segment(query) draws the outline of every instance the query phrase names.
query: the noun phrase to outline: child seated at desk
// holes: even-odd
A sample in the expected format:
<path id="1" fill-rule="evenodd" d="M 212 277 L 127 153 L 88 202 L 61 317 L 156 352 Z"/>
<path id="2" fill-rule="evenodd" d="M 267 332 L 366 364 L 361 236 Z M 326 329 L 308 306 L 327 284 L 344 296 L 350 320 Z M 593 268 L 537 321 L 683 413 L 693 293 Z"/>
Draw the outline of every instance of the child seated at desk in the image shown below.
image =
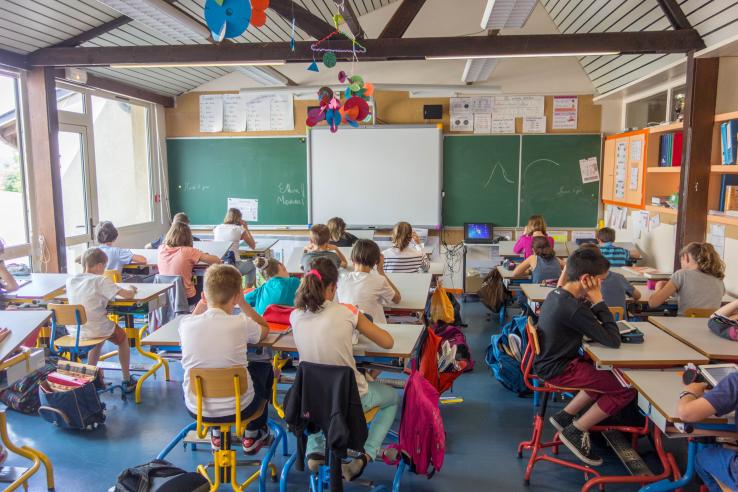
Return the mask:
<path id="1" fill-rule="evenodd" d="M 393 229 L 391 239 L 394 246 L 382 252 L 385 261 L 384 266 L 385 271 L 389 273 L 408 273 L 425 272 L 429 270 L 430 263 L 426 255 L 421 246 L 421 241 L 408 222 L 398 222 Z"/>
<path id="2" fill-rule="evenodd" d="M 535 236 L 532 242 L 533 254 L 527 258 L 517 266 L 513 272 L 513 276 L 522 276 L 530 274 L 532 283 L 539 283 L 548 280 L 554 280 L 559 278 L 565 265 L 565 262 L 557 258 L 554 250 L 547 238 L 542 236 Z"/>
<path id="3" fill-rule="evenodd" d="M 259 257 L 255 259 L 254 263 L 261 273 L 266 282 L 259 287 L 246 294 L 245 299 L 255 310 L 258 314 L 263 315 L 268 306 L 273 304 L 293 306 L 295 295 L 300 283 L 300 279 L 296 277 L 290 277 L 285 266 L 274 258 Z"/>
<path id="4" fill-rule="evenodd" d="M 253 287 L 256 279 L 256 268 L 251 260 L 240 260 L 239 246 L 242 239 L 252 250 L 256 247 L 256 243 L 248 228 L 247 222 L 242 219 L 242 212 L 236 208 L 229 208 L 222 224 L 216 226 L 213 231 L 215 241 L 221 241 L 230 242 L 231 246 L 226 256 L 226 262 L 235 266 L 246 279 L 246 287 Z"/>
<path id="5" fill-rule="evenodd" d="M 616 267 L 629 266 L 633 264 L 633 260 L 641 257 L 637 250 L 631 251 L 621 247 L 615 246 L 614 243 L 616 237 L 616 233 L 614 229 L 607 227 L 597 230 L 596 237 L 601 253 L 610 263 L 611 267 Z"/>
<path id="6" fill-rule="evenodd" d="M 182 353 L 182 365 L 184 372 L 183 386 L 186 409 L 196 419 L 197 405 L 196 395 L 190 391 L 189 371 L 194 368 L 223 368 L 242 366 L 247 368 L 248 389 L 241 397 L 241 418 L 245 419 L 252 415 L 263 400 L 270 401 L 273 373 L 269 364 L 250 364 L 247 357 L 248 345 L 258 343 L 266 338 L 269 332 L 268 324 L 244 301 L 241 291 L 241 276 L 239 271 L 231 265 L 215 265 L 207 269 L 205 276 L 204 295 L 191 315 L 182 320 L 179 329 Z M 268 409 L 264 414 L 247 425 L 242 441 L 245 454 L 254 454 L 271 440 L 267 424 Z M 235 397 L 222 398 L 203 398 L 202 414 L 207 422 L 229 422 L 234 421 Z M 211 444 L 214 449 L 220 448 L 220 431 L 214 428 L 211 432 Z M 237 305 L 242 310 L 238 315 L 231 314 Z"/>
<path id="7" fill-rule="evenodd" d="M 188 225 L 191 224 L 188 217 L 184 212 L 179 212 L 174 215 L 172 219 L 172 225 L 178 222 L 182 222 Z M 165 237 L 166 236 L 162 235 L 160 237 L 144 246 L 145 249 L 158 249 L 164 241 Z M 192 237 L 194 242 L 200 241 L 199 237 Z"/>
<path id="8" fill-rule="evenodd" d="M 711 331 L 721 337 L 738 342 L 738 298 L 717 310 L 711 317 L 708 322 L 708 326 Z M 726 318 L 734 323 L 724 320 Z"/>
<path id="9" fill-rule="evenodd" d="M 130 361 L 130 348 L 128 338 L 125 331 L 108 318 L 107 304 L 117 296 L 127 299 L 132 299 L 137 291 L 134 285 L 129 289 L 122 288 L 103 275 L 108 263 L 107 255 L 99 248 L 90 248 L 83 253 L 81 260 L 84 273 L 71 276 L 66 281 L 66 291 L 69 304 L 84 305 L 87 322 L 81 326 L 80 340 L 99 338 L 105 338 L 114 344 L 118 346 L 118 355 L 123 379 L 122 383 L 126 393 L 134 390 L 137 382 L 136 378 L 130 375 L 129 369 Z M 98 362 L 103 343 L 102 342 L 89 351 L 87 363 L 96 367 Z M 76 327 L 66 326 L 70 336 L 76 336 Z"/>
<path id="10" fill-rule="evenodd" d="M 714 415 L 719 416 L 725 415 L 738 410 L 738 373 L 732 373 L 721 380 L 713 389 L 706 392 L 707 384 L 698 382 L 687 385 L 679 396 L 679 401 L 677 409 L 679 418 L 684 422 L 697 423 Z M 729 447 L 718 444 L 698 446 L 695 461 L 695 470 L 710 492 L 722 492 L 721 484 L 729 490 L 738 490 L 738 453 L 735 447 Z"/>
<path id="11" fill-rule="evenodd" d="M 295 342 L 301 361 L 321 364 L 347 366 L 354 370 L 363 410 L 379 407 L 379 412 L 372 422 L 365 446 L 365 454 L 342 466 L 344 479 L 353 481 L 361 475 L 368 462 L 381 457 L 380 448 L 394 420 L 398 407 L 398 396 L 396 390 L 380 383 L 370 382 L 357 370 L 353 352 L 352 334 L 355 329 L 382 348 L 388 349 L 393 347 L 394 341 L 389 333 L 372 322 L 357 310 L 351 309 L 334 301 L 337 287 L 338 273 L 334 263 L 324 258 L 318 258 L 303 278 L 295 299 L 296 308 L 290 317 Z M 325 437 L 321 434 L 309 434 L 307 442 L 306 454 L 310 471 L 315 471 L 324 463 Z"/>
<path id="12" fill-rule="evenodd" d="M 117 228 L 109 221 L 104 221 L 98 224 L 96 237 L 99 244 L 99 249 L 103 251 L 107 256 L 108 260 L 106 270 L 115 270 L 121 273 L 124 266 L 131 264 L 146 264 L 146 258 L 140 255 L 133 254 L 131 250 L 113 246 L 113 244 L 117 239 L 119 234 Z"/>
<path id="13" fill-rule="evenodd" d="M 330 233 L 328 227 L 324 224 L 315 224 L 310 229 L 308 246 L 304 248 L 304 253 L 301 262 L 301 267 L 304 272 L 311 270 L 313 262 L 319 258 L 327 258 L 338 268 L 347 268 L 347 262 L 345 258 L 338 248 L 330 243 Z"/>
<path id="14" fill-rule="evenodd" d="M 339 247 L 352 247 L 358 239 L 357 237 L 350 233 L 346 232 L 346 224 L 342 218 L 338 217 L 332 217 L 327 223 L 330 235 L 330 244 Z"/>
<path id="15" fill-rule="evenodd" d="M 208 265 L 220 263 L 220 259 L 213 255 L 207 254 L 193 247 L 192 233 L 189 226 L 182 222 L 177 222 L 172 225 L 165 238 L 164 244 L 158 249 L 158 270 L 161 275 L 179 275 L 182 279 L 189 305 L 194 306 L 200 298 L 198 291 L 192 280 L 194 267 L 199 261 Z"/>
<path id="16" fill-rule="evenodd" d="M 545 381 L 555 386 L 581 389 L 564 409 L 551 417 L 549 421 L 560 433 L 561 441 L 582 461 L 591 466 L 599 466 L 603 461 L 591 449 L 589 431 L 594 426 L 607 418 L 616 414 L 635 398 L 636 392 L 623 386 L 611 372 L 597 370 L 593 363 L 580 357 L 579 350 L 584 336 L 608 347 L 619 348 L 621 341 L 618 326 L 603 299 L 600 285 L 610 267 L 607 261 L 598 251 L 587 248 L 574 251 L 567 261 L 565 283 L 549 294 L 541 308 L 538 330 L 541 353 L 534 360 L 534 372 Z M 576 417 L 580 412 L 584 412 L 580 417 Z"/>
<path id="17" fill-rule="evenodd" d="M 712 244 L 693 242 L 684 247 L 680 253 L 681 269 L 675 272 L 669 281 L 658 282 L 656 291 L 649 300 L 649 305 L 652 309 L 662 305 L 674 294 L 678 294 L 678 314 L 683 317 L 686 310 L 691 308 L 706 309 L 718 309 L 722 303 L 722 299 L 725 294 L 724 279 L 725 265 Z"/>
<path id="18" fill-rule="evenodd" d="M 352 250 L 351 254 L 354 270 L 350 272 L 344 272 L 341 276 L 338 283 L 337 296 L 339 302 L 357 306 L 361 311 L 371 316 L 375 323 L 386 323 L 386 318 L 384 312 L 384 306 L 390 303 L 399 303 L 401 299 L 400 292 L 387 276 L 384 270 L 384 258 L 375 242 L 367 239 L 362 239 L 357 241 Z M 376 266 L 376 275 L 372 272 Z"/>
<path id="19" fill-rule="evenodd" d="M 554 248 L 554 239 L 547 235 L 546 223 L 542 215 L 534 215 L 529 218 L 529 220 L 524 230 L 524 234 L 518 239 L 513 248 L 514 253 L 523 255 L 526 259 L 533 254 L 533 249 L 532 245 L 534 237 L 546 237 L 551 247 Z"/>

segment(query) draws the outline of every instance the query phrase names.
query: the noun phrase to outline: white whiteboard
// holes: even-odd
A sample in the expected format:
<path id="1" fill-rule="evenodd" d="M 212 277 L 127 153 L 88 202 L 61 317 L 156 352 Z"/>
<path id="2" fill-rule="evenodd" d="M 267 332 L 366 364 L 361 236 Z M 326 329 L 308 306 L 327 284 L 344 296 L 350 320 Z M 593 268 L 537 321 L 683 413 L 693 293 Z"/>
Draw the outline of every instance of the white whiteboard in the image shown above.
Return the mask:
<path id="1" fill-rule="evenodd" d="M 435 126 L 387 126 L 352 128 L 342 125 L 336 133 L 331 133 L 327 127 L 315 128 L 309 131 L 309 154 L 311 201 L 310 217 L 312 223 L 325 223 L 330 217 L 341 216 L 351 226 L 389 226 L 401 220 L 407 221 L 415 226 L 436 227 L 441 224 L 442 142 L 442 130 Z"/>

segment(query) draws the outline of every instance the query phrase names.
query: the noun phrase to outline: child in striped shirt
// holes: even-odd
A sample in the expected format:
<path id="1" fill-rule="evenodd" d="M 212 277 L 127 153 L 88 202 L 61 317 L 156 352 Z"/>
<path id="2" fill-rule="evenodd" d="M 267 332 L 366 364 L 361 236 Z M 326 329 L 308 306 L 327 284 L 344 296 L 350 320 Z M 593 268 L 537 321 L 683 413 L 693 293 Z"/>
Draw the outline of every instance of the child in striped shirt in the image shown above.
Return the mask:
<path id="1" fill-rule="evenodd" d="M 598 230 L 596 236 L 602 254 L 610 263 L 611 267 L 619 267 L 632 265 L 634 261 L 639 256 L 637 251 L 631 252 L 624 248 L 620 247 L 614 245 L 616 234 L 614 229 L 605 227 Z"/>
<path id="2" fill-rule="evenodd" d="M 384 259 L 384 270 L 389 273 L 412 273 L 428 271 L 430 265 L 429 261 L 421 247 L 419 238 L 413 230 L 411 225 L 406 222 L 399 222 L 393 227 L 392 238 L 393 247 L 383 251 Z"/>

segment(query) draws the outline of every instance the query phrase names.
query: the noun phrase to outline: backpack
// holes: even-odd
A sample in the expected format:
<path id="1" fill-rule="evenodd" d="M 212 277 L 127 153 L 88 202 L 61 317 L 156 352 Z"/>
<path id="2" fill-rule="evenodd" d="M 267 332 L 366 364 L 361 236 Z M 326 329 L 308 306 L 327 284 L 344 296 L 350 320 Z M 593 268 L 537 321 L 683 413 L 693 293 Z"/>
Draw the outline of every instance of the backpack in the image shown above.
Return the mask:
<path id="1" fill-rule="evenodd" d="M 442 468 L 445 454 L 445 431 L 438 403 L 439 399 L 439 393 L 419 372 L 413 371 L 405 385 L 403 402 L 399 433 L 399 443 L 388 446 L 399 451 L 399 456 L 408 466 L 411 472 L 430 478 Z M 394 465 L 399 462 L 399 458 L 393 462 L 384 457 L 386 464 Z"/>
<path id="2" fill-rule="evenodd" d="M 526 324 L 528 319 L 524 316 L 516 316 L 502 328 L 501 333 L 491 337 L 491 343 L 487 349 L 485 360 L 486 364 L 491 368 L 493 375 L 504 387 L 522 397 L 528 395 L 530 391 L 525 384 L 521 367 L 521 360 L 527 346 Z"/>
<path id="3" fill-rule="evenodd" d="M 115 487 L 110 492 L 207 492 L 211 487 L 206 479 L 198 473 L 185 471 L 164 460 L 155 459 L 151 462 L 124 470 L 118 477 Z"/>
<path id="4" fill-rule="evenodd" d="M 65 429 L 87 430 L 92 429 L 105 422 L 105 406 L 99 399 L 95 383 L 91 381 L 81 386 L 64 391 L 55 390 L 47 381 L 41 384 L 38 389 L 41 403 L 38 412 L 43 419 Z"/>
<path id="5" fill-rule="evenodd" d="M 505 287 L 502 276 L 496 268 L 493 268 L 483 279 L 481 288 L 476 292 L 480 300 L 488 309 L 494 312 L 499 312 L 503 306 L 512 296 L 509 290 Z"/>
<path id="6" fill-rule="evenodd" d="M 39 396 L 39 386 L 41 382 L 46 379 L 47 375 L 56 370 L 56 364 L 52 361 L 48 361 L 43 368 L 38 369 L 12 385 L 8 388 L 0 392 L 0 401 L 9 407 L 19 412 L 27 414 L 36 414 L 41 404 Z"/>
<path id="7" fill-rule="evenodd" d="M 443 322 L 439 322 L 431 326 L 432 330 L 441 338 L 441 344 L 448 342 L 451 347 L 456 347 L 456 355 L 455 360 L 461 363 L 461 372 L 469 372 L 473 370 L 474 364 L 466 338 L 459 326 L 449 325 Z"/>
<path id="8" fill-rule="evenodd" d="M 464 335 L 458 327 L 439 323 L 428 327 L 421 336 L 416 359 L 419 361 L 419 373 L 441 394 L 451 388 L 455 380 L 464 372 L 471 371 L 474 365 L 469 348 Z M 461 370 L 448 370 L 439 372 L 438 366 L 439 358 L 444 342 L 456 346 L 456 361 L 460 362 Z"/>
<path id="9" fill-rule="evenodd" d="M 453 322 L 448 324 L 461 327 L 466 327 L 467 325 L 463 323 L 461 315 L 461 307 L 454 295 L 445 291 L 444 289 L 445 294 L 453 309 Z M 424 315 L 427 323 L 433 323 L 432 313 L 433 307 L 432 307 L 434 296 L 430 296 L 427 301 L 425 306 Z M 436 302 L 438 299 L 436 296 Z"/>

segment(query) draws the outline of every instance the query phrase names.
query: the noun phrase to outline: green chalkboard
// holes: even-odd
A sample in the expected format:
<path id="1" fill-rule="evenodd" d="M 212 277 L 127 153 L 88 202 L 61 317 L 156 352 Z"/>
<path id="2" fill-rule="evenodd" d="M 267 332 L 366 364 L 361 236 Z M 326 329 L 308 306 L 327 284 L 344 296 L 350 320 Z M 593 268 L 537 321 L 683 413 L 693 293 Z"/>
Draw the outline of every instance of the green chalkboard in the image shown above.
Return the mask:
<path id="1" fill-rule="evenodd" d="M 600 181 L 583 184 L 579 160 L 596 156 L 598 164 L 601 163 L 601 135 L 522 135 L 522 141 L 520 211 L 521 226 L 526 224 L 528 216 L 535 214 L 543 214 L 549 227 L 595 227 L 597 219 Z"/>
<path id="2" fill-rule="evenodd" d="M 307 225 L 308 219 L 307 151 L 304 138 L 241 138 L 167 139 L 170 199 L 172 212 L 183 211 L 187 213 L 192 224 L 219 224 L 224 216 L 228 198 L 254 198 L 259 200 L 258 225 Z"/>
<path id="3" fill-rule="evenodd" d="M 471 136 L 448 136 L 444 138 L 443 186 L 444 190 L 443 203 L 443 223 L 447 226 L 462 226 L 464 222 L 490 222 L 502 226 L 515 226 L 517 221 L 520 137 L 516 135 L 502 135 L 490 136 L 475 135 Z"/>

